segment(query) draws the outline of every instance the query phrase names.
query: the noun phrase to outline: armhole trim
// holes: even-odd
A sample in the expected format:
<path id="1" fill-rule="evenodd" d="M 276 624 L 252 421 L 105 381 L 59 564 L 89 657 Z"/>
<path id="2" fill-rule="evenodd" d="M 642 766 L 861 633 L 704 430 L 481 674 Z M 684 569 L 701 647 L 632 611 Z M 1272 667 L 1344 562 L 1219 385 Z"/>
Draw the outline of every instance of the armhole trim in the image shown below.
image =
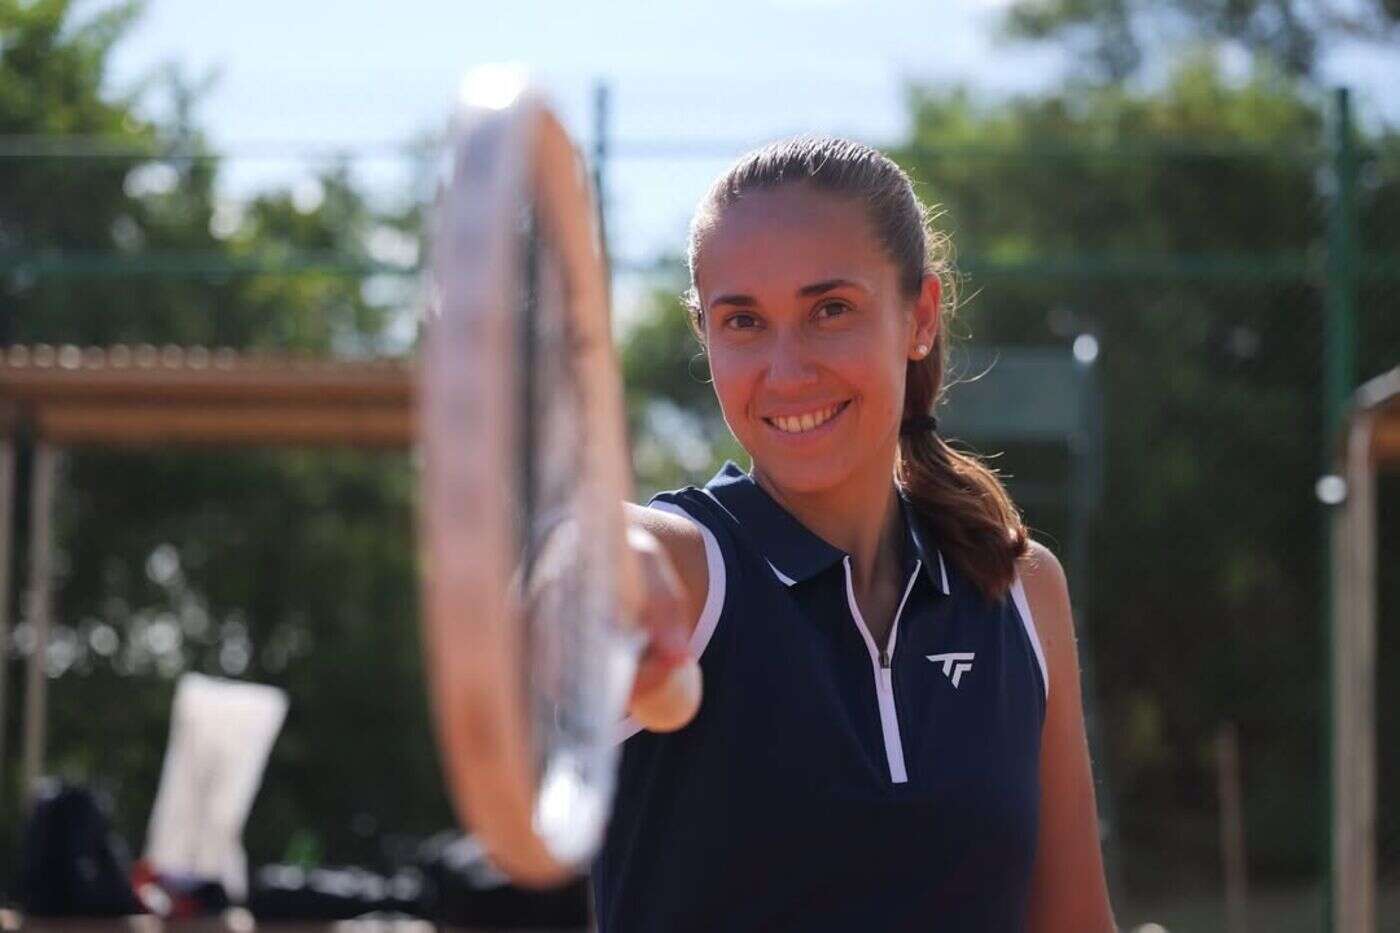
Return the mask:
<path id="1" fill-rule="evenodd" d="M 690 640 L 691 650 L 697 659 L 702 656 L 717 626 L 725 600 L 727 579 L 723 555 L 716 537 L 706 525 L 682 506 L 665 502 L 655 502 L 650 507 L 686 518 L 697 526 L 702 535 L 705 548 L 708 573 L 708 585 L 706 599 Z"/>
<path id="2" fill-rule="evenodd" d="M 706 599 L 690 639 L 690 651 L 697 660 L 701 658 L 716 629 L 724 606 L 727 586 L 726 569 L 722 551 L 714 534 L 704 523 L 681 505 L 662 501 L 653 501 L 648 507 L 683 517 L 695 524 L 702 535 L 706 554 L 708 581 Z M 641 731 L 642 727 L 629 715 L 620 725 L 619 742 L 625 741 Z"/>
<path id="3" fill-rule="evenodd" d="M 1047 664 L 1041 643 L 1019 573 L 1017 573 L 1012 584 L 1011 593 L 1040 669 L 1047 702 L 1048 702 L 1050 685 Z"/>

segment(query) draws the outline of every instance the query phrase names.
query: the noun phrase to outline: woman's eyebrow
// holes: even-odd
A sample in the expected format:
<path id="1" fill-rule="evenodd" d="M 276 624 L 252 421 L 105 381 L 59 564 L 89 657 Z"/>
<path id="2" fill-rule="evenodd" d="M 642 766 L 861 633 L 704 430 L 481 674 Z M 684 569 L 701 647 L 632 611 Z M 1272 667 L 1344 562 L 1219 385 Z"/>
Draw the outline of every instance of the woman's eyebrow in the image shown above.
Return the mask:
<path id="1" fill-rule="evenodd" d="M 827 279 L 801 287 L 796 293 L 798 297 L 803 298 L 813 297 L 841 288 L 854 288 L 868 293 L 870 289 L 864 283 L 857 280 L 842 278 Z"/>
<path id="2" fill-rule="evenodd" d="M 755 299 L 750 295 L 738 294 L 723 294 L 712 299 L 709 303 L 709 307 L 713 308 L 719 305 L 730 305 L 740 307 L 754 307 L 757 303 Z"/>
<path id="3" fill-rule="evenodd" d="M 797 290 L 796 295 L 800 298 L 809 298 L 842 288 L 854 288 L 868 294 L 871 290 L 865 283 L 855 279 L 833 278 L 803 286 Z M 737 307 L 755 307 L 757 302 L 753 295 L 730 293 L 717 296 L 709 302 L 709 307 L 713 308 L 720 305 L 729 305 Z"/>

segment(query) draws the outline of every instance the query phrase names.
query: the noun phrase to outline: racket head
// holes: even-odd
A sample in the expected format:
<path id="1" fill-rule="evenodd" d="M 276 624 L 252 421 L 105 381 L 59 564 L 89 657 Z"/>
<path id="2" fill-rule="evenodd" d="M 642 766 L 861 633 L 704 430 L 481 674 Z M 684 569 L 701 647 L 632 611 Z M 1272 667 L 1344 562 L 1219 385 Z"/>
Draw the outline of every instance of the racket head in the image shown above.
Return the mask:
<path id="1" fill-rule="evenodd" d="M 461 820 L 485 842 L 496 863 L 521 884 L 550 885 L 585 867 L 600 843 L 611 804 L 618 749 L 616 739 L 642 642 L 631 621 L 639 590 L 626 542 L 622 504 L 631 494 L 621 384 L 610 332 L 607 279 L 595 205 L 584 166 L 558 119 L 540 95 L 525 88 L 504 100 L 497 85 L 492 107 L 468 100 L 456 116 L 448 176 L 437 203 L 429 313 L 422 351 L 420 424 L 423 461 L 420 514 L 424 594 L 425 643 L 443 762 Z"/>

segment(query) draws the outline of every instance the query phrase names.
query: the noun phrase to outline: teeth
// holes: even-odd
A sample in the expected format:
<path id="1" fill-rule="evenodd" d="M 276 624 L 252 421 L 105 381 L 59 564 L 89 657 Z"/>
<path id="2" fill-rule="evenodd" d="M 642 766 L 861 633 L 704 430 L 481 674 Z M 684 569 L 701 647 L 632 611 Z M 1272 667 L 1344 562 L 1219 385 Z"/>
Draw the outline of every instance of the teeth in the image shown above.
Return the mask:
<path id="1" fill-rule="evenodd" d="M 811 430 L 822 425 L 837 413 L 842 408 L 840 403 L 815 412 L 806 413 L 799 416 L 780 416 L 769 419 L 769 423 L 786 433 L 800 433 Z"/>

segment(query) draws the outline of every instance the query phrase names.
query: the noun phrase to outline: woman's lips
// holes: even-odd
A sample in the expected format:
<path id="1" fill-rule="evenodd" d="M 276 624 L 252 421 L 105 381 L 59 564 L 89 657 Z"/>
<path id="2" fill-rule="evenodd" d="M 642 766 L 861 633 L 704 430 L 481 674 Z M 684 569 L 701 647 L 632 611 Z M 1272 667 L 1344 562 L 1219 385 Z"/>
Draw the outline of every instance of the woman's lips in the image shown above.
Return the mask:
<path id="1" fill-rule="evenodd" d="M 804 440 L 829 433 L 853 400 L 848 399 L 833 404 L 790 415 L 782 415 L 767 417 L 761 419 L 773 432 L 787 439 Z"/>

